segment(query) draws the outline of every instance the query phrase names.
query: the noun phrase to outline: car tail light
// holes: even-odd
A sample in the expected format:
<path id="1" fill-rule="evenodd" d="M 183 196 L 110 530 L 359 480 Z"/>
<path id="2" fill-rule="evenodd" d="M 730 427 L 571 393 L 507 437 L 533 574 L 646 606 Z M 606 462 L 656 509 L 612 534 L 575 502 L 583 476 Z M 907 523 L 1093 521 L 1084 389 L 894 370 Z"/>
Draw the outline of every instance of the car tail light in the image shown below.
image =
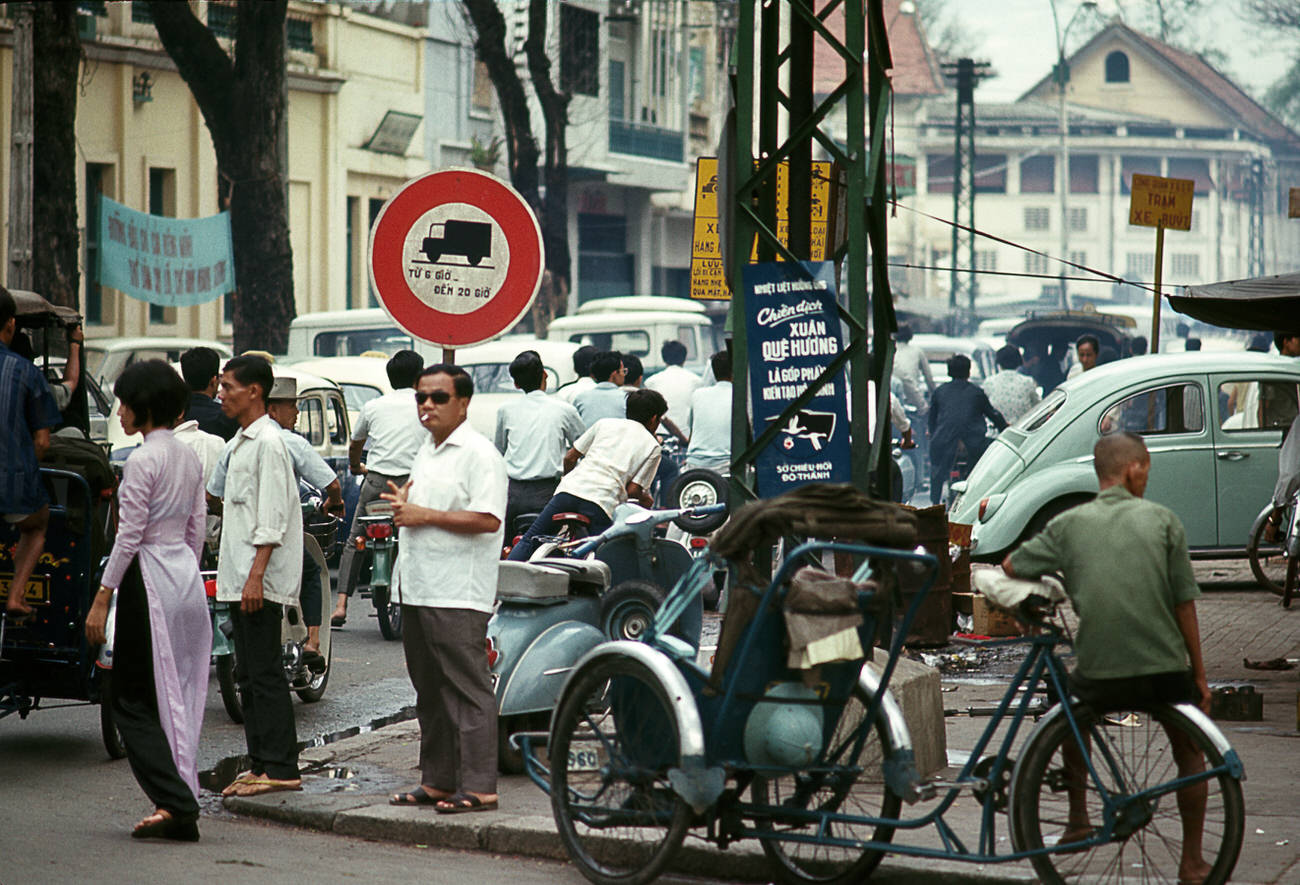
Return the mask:
<path id="1" fill-rule="evenodd" d="M 217 582 L 215 578 L 204 580 L 204 588 L 207 597 L 215 599 L 217 594 Z"/>
<path id="2" fill-rule="evenodd" d="M 689 546 L 692 550 L 699 550 L 708 547 L 708 541 L 706 537 L 690 537 Z"/>
<path id="3" fill-rule="evenodd" d="M 494 669 L 500 657 L 500 653 L 492 637 L 488 636 L 485 640 L 487 659 L 489 669 Z"/>
<path id="4" fill-rule="evenodd" d="M 989 502 L 989 498 L 985 497 L 979 502 L 978 511 L 978 517 L 981 521 L 984 519 Z"/>
<path id="5" fill-rule="evenodd" d="M 392 537 L 393 531 L 393 524 L 386 522 L 369 523 L 364 530 L 367 537 L 373 540 L 382 540 Z"/>

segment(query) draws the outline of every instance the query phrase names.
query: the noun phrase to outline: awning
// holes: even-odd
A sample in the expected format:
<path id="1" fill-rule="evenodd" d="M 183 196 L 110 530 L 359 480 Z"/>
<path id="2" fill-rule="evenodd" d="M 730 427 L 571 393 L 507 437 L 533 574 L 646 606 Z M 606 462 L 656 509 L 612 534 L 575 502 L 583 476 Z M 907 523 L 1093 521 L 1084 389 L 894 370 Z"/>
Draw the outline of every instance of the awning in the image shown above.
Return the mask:
<path id="1" fill-rule="evenodd" d="M 1175 310 L 1200 321 L 1225 328 L 1274 332 L 1300 330 L 1300 273 L 1287 274 L 1185 287 L 1177 294 L 1167 296 Z"/>

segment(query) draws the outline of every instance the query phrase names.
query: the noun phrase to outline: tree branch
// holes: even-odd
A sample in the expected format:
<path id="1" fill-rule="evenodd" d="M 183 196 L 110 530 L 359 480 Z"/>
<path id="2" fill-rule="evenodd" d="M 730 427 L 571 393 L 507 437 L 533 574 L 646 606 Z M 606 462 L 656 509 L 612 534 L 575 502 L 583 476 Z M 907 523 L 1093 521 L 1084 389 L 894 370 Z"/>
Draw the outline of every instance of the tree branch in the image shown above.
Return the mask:
<path id="1" fill-rule="evenodd" d="M 194 15 L 189 4 L 149 0 L 148 6 L 161 42 L 188 86 L 205 119 L 219 154 L 224 150 L 223 136 L 226 125 L 233 115 L 235 90 L 235 71 L 233 63 L 210 30 Z"/>

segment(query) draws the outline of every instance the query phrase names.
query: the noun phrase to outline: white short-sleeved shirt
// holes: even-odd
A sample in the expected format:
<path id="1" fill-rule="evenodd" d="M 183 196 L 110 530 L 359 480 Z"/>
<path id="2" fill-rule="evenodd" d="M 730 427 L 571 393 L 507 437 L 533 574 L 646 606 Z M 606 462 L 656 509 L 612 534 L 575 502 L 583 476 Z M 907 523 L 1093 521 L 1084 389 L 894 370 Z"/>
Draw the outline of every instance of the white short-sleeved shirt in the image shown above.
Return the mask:
<path id="1" fill-rule="evenodd" d="M 492 612 L 495 601 L 504 530 L 500 523 L 494 532 L 470 535 L 453 533 L 434 526 L 402 527 L 400 531 L 396 569 L 396 598 L 403 604 Z M 473 429 L 466 420 L 438 446 L 428 431 L 411 467 L 408 503 L 437 510 L 490 513 L 503 522 L 507 496 L 506 462 L 490 441 Z"/>
<path id="2" fill-rule="evenodd" d="M 217 465 L 223 460 L 226 441 L 219 436 L 199 430 L 197 420 L 188 420 L 177 426 L 173 431 L 175 438 L 189 447 L 198 457 L 202 466 L 205 488 Z"/>
<path id="3" fill-rule="evenodd" d="M 577 466 L 562 479 L 557 488 L 557 493 L 565 492 L 596 504 L 611 518 L 616 506 L 627 500 L 626 485 L 634 481 L 644 489 L 649 487 L 657 471 L 661 453 L 660 443 L 644 425 L 627 418 L 605 418 L 598 421 L 575 442 L 573 447 L 583 455 Z"/>
<path id="4" fill-rule="evenodd" d="M 667 418 L 679 428 L 684 429 L 689 423 L 691 398 L 693 394 L 702 384 L 701 377 L 679 365 L 671 365 L 646 379 L 645 387 L 658 392 L 663 396 L 668 406 Z"/>
<path id="5" fill-rule="evenodd" d="M 577 411 L 572 405 L 541 390 L 534 390 L 505 402 L 497 411 L 494 443 L 506 459 L 508 478 L 521 481 L 558 478 L 562 472 L 563 458 L 569 448 L 585 431 L 585 425 Z"/>
<path id="6" fill-rule="evenodd" d="M 401 476 L 409 473 L 416 453 L 430 433 L 419 423 L 414 389 L 404 389 L 384 394 L 368 401 L 363 405 L 352 435 L 354 441 L 369 440 L 369 447 L 366 462 L 367 470 L 387 476 Z"/>
<path id="7" fill-rule="evenodd" d="M 731 427 L 733 386 L 731 381 L 722 381 L 708 387 L 702 387 L 693 393 L 689 425 L 689 441 L 686 457 L 686 468 L 702 467 L 726 473 L 730 468 Z"/>
<path id="8" fill-rule="evenodd" d="M 302 519 L 295 474 L 280 432 L 282 428 L 268 415 L 263 415 L 247 427 L 240 430 L 229 444 L 228 470 L 224 481 L 222 534 L 220 546 L 216 598 L 222 602 L 240 601 L 244 584 L 251 570 L 257 546 L 274 545 L 263 579 L 263 596 L 269 601 L 289 605 L 297 600 L 301 575 L 303 543 Z"/>

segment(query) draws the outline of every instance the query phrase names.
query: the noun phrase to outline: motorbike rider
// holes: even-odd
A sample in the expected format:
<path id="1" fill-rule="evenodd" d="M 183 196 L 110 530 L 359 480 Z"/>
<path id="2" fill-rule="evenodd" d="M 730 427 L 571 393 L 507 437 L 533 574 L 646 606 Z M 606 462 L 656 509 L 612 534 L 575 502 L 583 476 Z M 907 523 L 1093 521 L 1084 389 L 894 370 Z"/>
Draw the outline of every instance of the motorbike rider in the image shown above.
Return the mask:
<path id="1" fill-rule="evenodd" d="M 638 500 L 645 508 L 654 505 L 648 489 L 657 471 L 662 448 L 655 435 L 660 419 L 667 410 L 665 399 L 656 391 L 641 389 L 627 395 L 626 418 L 604 418 L 599 420 L 576 441 L 564 457 L 565 476 L 559 483 L 555 495 L 511 551 L 508 559 L 526 562 L 558 512 L 576 512 L 588 518 L 593 535 L 610 526 L 615 507 L 626 500 Z"/>
<path id="2" fill-rule="evenodd" d="M 729 473 L 732 411 L 732 365 L 731 354 L 725 350 L 712 355 L 710 363 L 716 382 L 712 385 L 698 388 L 692 395 L 688 416 L 689 442 L 686 454 L 685 469 L 706 468 L 725 474 Z"/>
<path id="3" fill-rule="evenodd" d="M 340 557 L 338 597 L 331 618 L 332 627 L 341 627 L 345 623 L 348 599 L 355 590 L 354 559 L 357 553 L 355 544 L 361 529 L 359 517 L 365 514 L 367 504 L 380 499 L 390 481 L 400 488 L 406 482 L 416 453 L 428 434 L 419 423 L 414 389 L 423 366 L 423 358 L 415 351 L 404 350 L 394 354 L 385 367 L 393 391 L 364 403 L 353 431 L 349 451 L 350 473 L 363 478 L 347 542 Z M 361 456 L 368 442 L 369 446 L 366 463 L 361 464 Z"/>

